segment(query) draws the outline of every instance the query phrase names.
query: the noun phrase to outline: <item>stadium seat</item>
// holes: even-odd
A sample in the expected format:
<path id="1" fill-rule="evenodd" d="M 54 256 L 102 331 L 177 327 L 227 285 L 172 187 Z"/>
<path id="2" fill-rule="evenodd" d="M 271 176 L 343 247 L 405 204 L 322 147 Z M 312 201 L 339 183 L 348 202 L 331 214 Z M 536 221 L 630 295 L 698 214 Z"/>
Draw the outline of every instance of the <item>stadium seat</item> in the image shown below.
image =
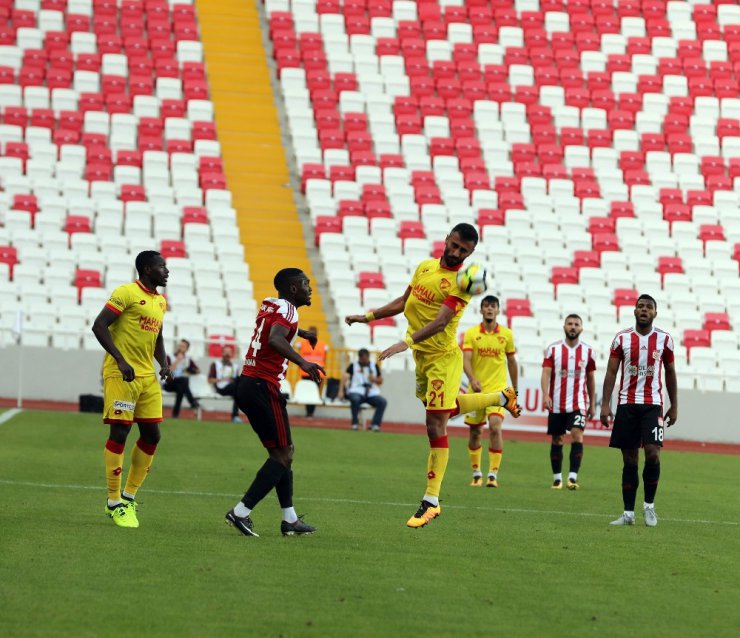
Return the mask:
<path id="1" fill-rule="evenodd" d="M 691 362 L 691 350 L 694 348 L 709 348 L 711 345 L 711 333 L 706 330 L 690 330 L 692 329 L 683 331 L 683 344 L 687 352 L 688 361 Z"/>

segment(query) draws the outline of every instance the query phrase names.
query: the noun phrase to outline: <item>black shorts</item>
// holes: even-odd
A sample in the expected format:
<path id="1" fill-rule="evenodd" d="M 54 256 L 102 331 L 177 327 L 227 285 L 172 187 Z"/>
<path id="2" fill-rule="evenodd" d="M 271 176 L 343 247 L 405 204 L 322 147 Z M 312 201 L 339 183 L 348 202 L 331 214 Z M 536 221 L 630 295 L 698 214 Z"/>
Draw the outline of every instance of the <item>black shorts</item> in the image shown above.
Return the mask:
<path id="1" fill-rule="evenodd" d="M 586 415 L 578 410 L 573 412 L 555 413 L 551 412 L 548 416 L 548 421 L 547 434 L 555 436 L 562 435 L 574 428 L 584 429 L 586 424 Z"/>
<path id="2" fill-rule="evenodd" d="M 635 449 L 648 444 L 663 446 L 663 430 L 662 409 L 660 405 L 630 404 L 623 404 L 618 406 L 609 445 L 614 448 L 625 449 Z"/>
<path id="3" fill-rule="evenodd" d="M 291 445 L 292 441 L 285 399 L 281 394 L 279 388 L 274 384 L 262 379 L 243 376 L 237 385 L 235 399 L 240 410 L 245 413 L 253 429 L 260 439 L 264 447 L 268 449 L 286 447 Z"/>

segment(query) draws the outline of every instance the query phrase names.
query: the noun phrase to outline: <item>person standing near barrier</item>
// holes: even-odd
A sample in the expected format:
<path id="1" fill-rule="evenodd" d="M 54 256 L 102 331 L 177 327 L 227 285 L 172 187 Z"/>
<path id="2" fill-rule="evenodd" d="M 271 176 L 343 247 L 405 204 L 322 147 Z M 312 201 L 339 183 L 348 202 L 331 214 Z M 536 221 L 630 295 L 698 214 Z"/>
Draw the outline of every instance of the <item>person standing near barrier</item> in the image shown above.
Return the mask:
<path id="1" fill-rule="evenodd" d="M 658 521 L 654 505 L 660 474 L 660 452 L 664 436 L 663 426 L 671 427 L 677 421 L 677 382 L 673 339 L 669 334 L 653 326 L 654 319 L 657 315 L 657 303 L 652 296 L 644 294 L 638 297 L 634 313 L 636 321 L 635 326 L 617 334 L 612 343 L 604 384 L 600 418 L 603 425 L 609 427 L 612 414 L 610 403 L 618 371 L 621 367 L 621 375 L 618 405 L 609 446 L 621 450 L 623 459 L 622 488 L 624 513 L 610 525 L 633 525 L 635 521 L 635 503 L 639 480 L 639 447 L 644 449 L 644 466 L 643 471 L 644 497 L 643 512 L 645 525 L 655 527 Z M 670 406 L 663 416 L 662 368 L 665 370 L 665 380 Z"/>
<path id="2" fill-rule="evenodd" d="M 104 423 L 109 426 L 109 435 L 105 445 L 104 458 L 108 497 L 104 512 L 118 527 L 135 528 L 139 526 L 135 496 L 149 472 L 160 437 L 159 423 L 163 421 L 161 389 L 153 365 L 155 358 L 160 367 L 159 376 L 164 380 L 170 380 L 171 376 L 166 357 L 162 329 L 166 306 L 165 300 L 156 290 L 157 286 L 166 286 L 169 273 L 164 258 L 157 251 L 143 251 L 136 256 L 135 265 L 140 279 L 116 288 L 93 324 L 92 331 L 106 352 L 103 369 L 104 385 Z M 134 420 L 139 427 L 139 438 L 135 445 L 125 487 L 121 490 L 125 444 Z"/>
<path id="3" fill-rule="evenodd" d="M 318 330 L 314 325 L 308 328 L 307 332 L 315 335 L 315 340 L 302 339 L 297 345 L 298 352 L 304 360 L 315 363 L 325 369 L 326 367 L 326 360 L 329 347 L 327 343 L 318 339 Z M 312 418 L 315 412 L 316 406 L 307 404 L 305 407 L 307 418 Z M 308 376 L 305 372 L 301 371 L 301 377 L 304 379 L 314 380 L 317 384 L 320 392 L 321 390 L 321 380 L 317 381 Z"/>
<path id="4" fill-rule="evenodd" d="M 549 345 L 546 349 L 542 366 L 541 387 L 544 398 L 544 407 L 548 412 L 548 433 L 551 437 L 550 459 L 553 476 L 552 489 L 561 490 L 563 485 L 562 476 L 563 446 L 566 431 L 571 433 L 571 441 L 567 489 L 573 491 L 578 489 L 578 477 L 583 455 L 583 437 L 586 420 L 593 420 L 595 413 L 595 374 L 596 366 L 592 347 L 579 341 L 583 328 L 581 316 L 570 313 L 564 321 L 564 339 Z"/>
<path id="5" fill-rule="evenodd" d="M 500 306 L 498 297 L 489 294 L 482 299 L 480 307 L 483 320 L 480 325 L 472 327 L 465 332 L 463 343 L 463 361 L 465 373 L 469 380 L 468 393 L 494 393 L 506 389 L 509 378 L 516 392 L 518 384 L 518 366 L 512 330 L 496 322 Z M 503 455 L 503 440 L 502 427 L 505 411 L 502 406 L 489 406 L 466 415 L 465 424 L 470 427 L 468 449 L 473 475 L 470 485 L 479 488 L 482 484 L 481 462 L 482 450 L 482 431 L 487 420 L 489 427 L 489 468 L 485 487 L 498 488 L 498 475 Z"/>

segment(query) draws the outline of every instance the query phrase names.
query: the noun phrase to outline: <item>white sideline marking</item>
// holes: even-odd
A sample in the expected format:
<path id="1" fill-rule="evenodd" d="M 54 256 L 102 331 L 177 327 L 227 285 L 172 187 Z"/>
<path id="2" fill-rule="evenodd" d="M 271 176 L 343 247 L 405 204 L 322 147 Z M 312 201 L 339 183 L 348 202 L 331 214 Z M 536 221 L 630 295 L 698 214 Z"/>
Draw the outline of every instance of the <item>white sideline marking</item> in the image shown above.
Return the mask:
<path id="1" fill-rule="evenodd" d="M 537 514 L 547 514 L 582 517 L 601 518 L 613 518 L 615 514 L 604 514 L 588 512 L 573 512 L 554 510 L 546 510 L 523 508 L 497 507 L 483 507 L 460 505 L 445 505 L 446 509 L 485 511 L 494 511 L 508 513 Z M 31 482 L 0 479 L 0 484 L 14 486 L 19 486 L 46 489 L 57 489 L 93 491 L 105 492 L 104 486 L 94 486 L 71 484 L 60 484 Z M 310 497 L 302 496 L 301 501 L 323 502 L 341 504 L 349 504 L 412 508 L 417 506 L 417 502 L 411 503 L 374 501 L 357 499 Z M 146 489 L 146 493 L 194 497 L 207 497 L 238 498 L 235 494 L 215 492 L 168 490 Z M 740 526 L 740 522 L 734 521 L 717 521 L 701 519 L 684 519 L 660 517 L 661 521 L 697 524 Z"/>
<path id="2" fill-rule="evenodd" d="M 1 414 L 0 415 L 0 425 L 1 425 L 9 421 L 18 414 L 22 412 L 22 409 L 17 408 L 13 408 Z"/>

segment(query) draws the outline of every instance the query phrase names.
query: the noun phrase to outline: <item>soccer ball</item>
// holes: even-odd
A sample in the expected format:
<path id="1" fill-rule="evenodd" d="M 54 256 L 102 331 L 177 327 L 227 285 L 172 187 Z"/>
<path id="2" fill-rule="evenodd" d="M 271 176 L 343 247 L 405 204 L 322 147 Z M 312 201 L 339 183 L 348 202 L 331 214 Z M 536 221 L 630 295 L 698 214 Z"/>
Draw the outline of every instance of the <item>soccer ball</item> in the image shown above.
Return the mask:
<path id="1" fill-rule="evenodd" d="M 462 291 L 474 295 L 480 295 L 487 291 L 491 285 L 490 277 L 486 268 L 480 264 L 472 263 L 458 272 L 457 277 L 457 286 Z"/>

